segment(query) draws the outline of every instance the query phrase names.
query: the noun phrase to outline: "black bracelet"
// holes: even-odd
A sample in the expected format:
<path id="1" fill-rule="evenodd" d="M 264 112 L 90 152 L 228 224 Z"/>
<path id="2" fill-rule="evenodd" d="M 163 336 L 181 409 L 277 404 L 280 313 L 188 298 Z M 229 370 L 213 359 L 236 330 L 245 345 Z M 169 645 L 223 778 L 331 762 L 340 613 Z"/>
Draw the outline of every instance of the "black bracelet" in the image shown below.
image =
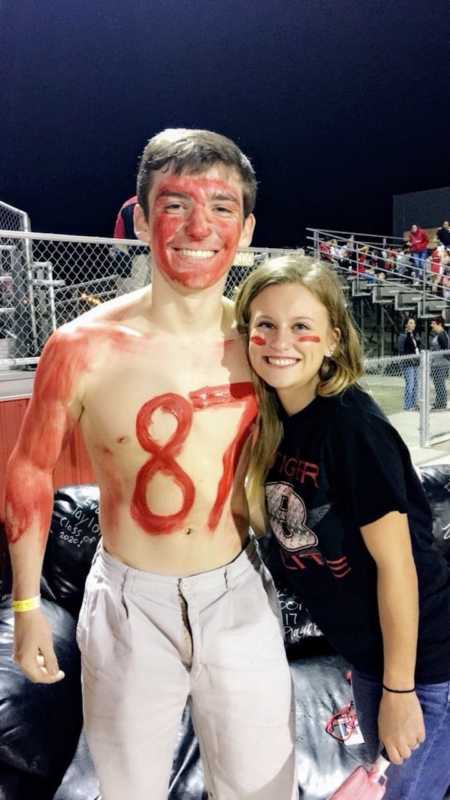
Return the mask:
<path id="1" fill-rule="evenodd" d="M 393 689 L 388 687 L 383 683 L 382 685 L 384 690 L 385 690 L 392 693 L 412 693 L 416 691 L 416 688 L 414 687 L 411 689 L 403 690 L 405 689 Z"/>

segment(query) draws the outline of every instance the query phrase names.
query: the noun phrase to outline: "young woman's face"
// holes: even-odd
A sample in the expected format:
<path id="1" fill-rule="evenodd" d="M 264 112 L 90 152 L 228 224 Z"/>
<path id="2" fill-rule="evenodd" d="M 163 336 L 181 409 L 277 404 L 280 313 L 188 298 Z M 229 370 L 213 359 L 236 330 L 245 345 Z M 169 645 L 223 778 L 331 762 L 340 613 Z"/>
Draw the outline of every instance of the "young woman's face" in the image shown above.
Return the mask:
<path id="1" fill-rule="evenodd" d="M 280 400 L 288 413 L 293 413 L 305 407 L 315 396 L 319 379 L 319 372 L 325 356 L 331 355 L 339 338 L 339 331 L 331 329 L 327 309 L 307 288 L 299 284 L 293 283 L 270 286 L 263 290 L 253 301 L 250 308 L 249 353 L 250 362 L 257 375 L 276 390 Z"/>

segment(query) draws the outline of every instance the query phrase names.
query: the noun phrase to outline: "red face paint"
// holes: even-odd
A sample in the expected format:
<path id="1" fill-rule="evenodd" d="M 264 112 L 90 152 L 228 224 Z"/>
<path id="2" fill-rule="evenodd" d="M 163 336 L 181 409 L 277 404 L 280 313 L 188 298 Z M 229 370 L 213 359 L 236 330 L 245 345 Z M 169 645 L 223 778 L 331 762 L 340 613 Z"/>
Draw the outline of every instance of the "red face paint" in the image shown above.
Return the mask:
<path id="1" fill-rule="evenodd" d="M 311 335 L 300 335 L 297 339 L 297 341 L 302 342 L 308 342 L 319 343 L 321 340 L 319 336 Z"/>
<path id="2" fill-rule="evenodd" d="M 155 186 L 149 215 L 151 232 L 150 238 L 153 256 L 160 271 L 171 280 L 191 289 L 202 289 L 214 285 L 225 275 L 231 265 L 243 231 L 242 190 L 238 179 L 222 180 L 210 179 L 206 175 L 188 176 L 167 175 Z M 198 251 L 211 254 L 206 257 L 194 256 Z"/>
<path id="3" fill-rule="evenodd" d="M 191 429 L 193 412 L 217 406 L 232 406 L 243 404 L 244 410 L 235 436 L 223 455 L 223 470 L 216 493 L 216 498 L 208 518 L 208 526 L 212 531 L 217 527 L 227 498 L 230 492 L 242 449 L 257 413 L 257 403 L 253 387 L 250 381 L 203 388 L 189 394 L 189 401 L 179 395 L 170 393 L 156 397 L 146 403 L 139 411 L 136 421 L 136 434 L 141 447 L 152 455 L 138 472 L 130 510 L 131 515 L 143 530 L 151 534 L 170 533 L 180 528 L 192 507 L 195 499 L 195 489 L 191 479 L 175 460 Z M 169 515 L 158 515 L 152 512 L 147 503 L 146 495 L 149 483 L 157 472 L 170 476 L 183 492 L 183 502 L 179 511 Z M 149 433 L 152 416 L 156 409 L 161 409 L 173 414 L 177 421 L 177 428 L 166 444 L 162 446 L 156 443 Z"/>
<path id="4" fill-rule="evenodd" d="M 255 335 L 250 337 L 250 342 L 251 342 L 259 346 L 261 346 L 266 345 L 266 341 L 263 337 L 258 335 Z"/>

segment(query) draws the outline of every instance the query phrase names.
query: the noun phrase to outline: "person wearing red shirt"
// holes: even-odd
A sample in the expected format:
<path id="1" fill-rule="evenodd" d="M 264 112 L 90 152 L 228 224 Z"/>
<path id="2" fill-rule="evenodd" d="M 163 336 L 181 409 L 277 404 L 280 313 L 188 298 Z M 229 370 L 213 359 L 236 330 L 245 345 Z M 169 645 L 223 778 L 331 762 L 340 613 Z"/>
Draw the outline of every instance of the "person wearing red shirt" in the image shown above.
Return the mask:
<path id="1" fill-rule="evenodd" d="M 427 233 L 414 223 L 411 227 L 408 237 L 417 273 L 423 272 L 427 255 L 427 251 L 429 239 Z"/>
<path id="2" fill-rule="evenodd" d="M 123 239 L 137 239 L 134 229 L 134 223 L 133 219 L 134 209 L 137 204 L 137 196 L 134 195 L 124 202 L 118 212 L 115 223 L 113 235 L 114 238 Z"/>

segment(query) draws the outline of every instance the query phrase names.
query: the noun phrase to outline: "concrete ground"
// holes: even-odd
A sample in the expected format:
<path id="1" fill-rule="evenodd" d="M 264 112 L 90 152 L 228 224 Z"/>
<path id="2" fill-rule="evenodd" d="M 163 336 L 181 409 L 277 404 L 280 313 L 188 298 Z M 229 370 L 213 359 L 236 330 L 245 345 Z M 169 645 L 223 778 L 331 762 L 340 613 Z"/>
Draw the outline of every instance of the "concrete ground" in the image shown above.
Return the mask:
<path id="1" fill-rule="evenodd" d="M 450 463 L 450 407 L 446 410 L 431 412 L 429 427 L 430 443 L 425 447 L 420 447 L 419 412 L 413 411 L 403 411 L 389 414 L 389 418 L 409 447 L 413 462 L 417 465 Z"/>

